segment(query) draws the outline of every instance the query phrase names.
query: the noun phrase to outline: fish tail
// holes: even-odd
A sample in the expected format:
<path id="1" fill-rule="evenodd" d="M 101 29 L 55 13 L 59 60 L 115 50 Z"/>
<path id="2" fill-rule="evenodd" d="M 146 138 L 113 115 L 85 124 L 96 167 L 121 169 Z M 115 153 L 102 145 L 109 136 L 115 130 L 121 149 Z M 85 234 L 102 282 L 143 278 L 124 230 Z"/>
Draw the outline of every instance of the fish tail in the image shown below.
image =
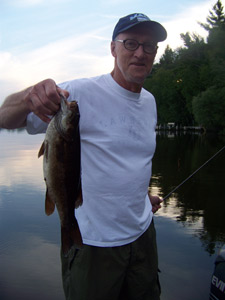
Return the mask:
<path id="1" fill-rule="evenodd" d="M 81 233 L 76 219 L 75 220 L 75 221 L 69 228 L 65 227 L 61 227 L 61 241 L 62 251 L 65 257 L 68 253 L 71 248 L 74 247 L 78 249 L 81 249 L 83 245 Z"/>

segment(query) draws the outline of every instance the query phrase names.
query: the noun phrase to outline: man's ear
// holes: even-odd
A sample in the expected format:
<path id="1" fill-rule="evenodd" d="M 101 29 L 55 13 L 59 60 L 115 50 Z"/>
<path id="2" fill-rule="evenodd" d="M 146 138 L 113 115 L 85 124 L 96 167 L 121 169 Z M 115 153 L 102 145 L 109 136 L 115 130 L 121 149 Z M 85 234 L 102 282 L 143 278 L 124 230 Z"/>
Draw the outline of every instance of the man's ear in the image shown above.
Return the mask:
<path id="1" fill-rule="evenodd" d="M 116 57 L 116 52 L 115 47 L 116 49 L 116 45 L 115 41 L 112 41 L 111 44 L 111 53 L 113 57 Z"/>

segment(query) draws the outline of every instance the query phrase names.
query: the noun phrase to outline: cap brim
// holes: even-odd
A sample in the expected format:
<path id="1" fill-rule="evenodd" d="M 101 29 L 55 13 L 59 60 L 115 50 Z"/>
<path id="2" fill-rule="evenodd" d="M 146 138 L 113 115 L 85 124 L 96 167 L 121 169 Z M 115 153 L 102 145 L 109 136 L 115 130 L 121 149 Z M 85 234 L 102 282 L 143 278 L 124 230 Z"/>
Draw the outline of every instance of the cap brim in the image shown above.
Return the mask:
<path id="1" fill-rule="evenodd" d="M 146 25 L 149 26 L 150 30 L 151 28 L 155 34 L 156 38 L 157 38 L 158 42 L 162 42 L 162 41 L 166 40 L 167 36 L 167 32 L 165 28 L 159 23 L 154 21 L 146 21 Z"/>

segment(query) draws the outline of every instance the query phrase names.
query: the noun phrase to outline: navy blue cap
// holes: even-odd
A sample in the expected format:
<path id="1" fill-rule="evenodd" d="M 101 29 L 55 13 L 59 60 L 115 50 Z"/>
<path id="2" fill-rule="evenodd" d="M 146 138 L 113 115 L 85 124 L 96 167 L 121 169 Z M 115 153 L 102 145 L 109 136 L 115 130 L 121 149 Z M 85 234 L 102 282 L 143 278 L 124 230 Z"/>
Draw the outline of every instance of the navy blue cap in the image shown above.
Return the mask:
<path id="1" fill-rule="evenodd" d="M 151 28 L 155 35 L 158 42 L 164 41 L 167 37 L 167 33 L 165 29 L 160 23 L 150 20 L 149 17 L 141 13 L 134 13 L 121 18 L 120 18 L 114 29 L 113 33 L 112 40 L 116 40 L 115 39 L 118 34 L 123 32 L 141 23 L 145 22 L 147 27 Z"/>

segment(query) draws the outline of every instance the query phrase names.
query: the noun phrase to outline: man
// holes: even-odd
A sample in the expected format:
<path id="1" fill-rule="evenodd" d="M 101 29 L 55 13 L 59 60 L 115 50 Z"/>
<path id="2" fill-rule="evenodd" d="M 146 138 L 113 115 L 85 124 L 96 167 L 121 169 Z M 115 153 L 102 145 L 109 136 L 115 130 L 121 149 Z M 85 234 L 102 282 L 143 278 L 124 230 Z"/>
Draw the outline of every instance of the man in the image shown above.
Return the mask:
<path id="1" fill-rule="evenodd" d="M 115 300 L 119 299 L 150 300 L 160 299 L 160 290 L 157 271 L 158 265 L 155 231 L 153 221 L 153 213 L 160 208 L 161 198 L 148 195 L 148 187 L 151 174 L 151 163 L 155 148 L 156 109 L 154 97 L 148 92 L 142 88 L 145 79 L 151 71 L 158 47 L 157 43 L 166 39 L 167 33 L 162 25 L 151 20 L 143 14 L 132 14 L 120 19 L 115 27 L 111 44 L 111 52 L 116 61 L 112 73 L 92 78 L 75 80 L 56 85 L 53 80 L 48 79 L 11 96 L 6 99 L 0 110 L 0 127 L 13 128 L 26 126 L 29 133 L 33 134 L 45 131 L 51 116 L 58 111 L 60 103 L 60 93 L 70 100 L 76 99 L 79 105 L 80 113 L 81 156 L 83 206 L 76 210 L 76 214 L 84 243 L 84 247 L 80 250 L 74 249 L 67 258 L 62 255 L 62 269 L 64 290 L 67 299 L 86 300 Z"/>

